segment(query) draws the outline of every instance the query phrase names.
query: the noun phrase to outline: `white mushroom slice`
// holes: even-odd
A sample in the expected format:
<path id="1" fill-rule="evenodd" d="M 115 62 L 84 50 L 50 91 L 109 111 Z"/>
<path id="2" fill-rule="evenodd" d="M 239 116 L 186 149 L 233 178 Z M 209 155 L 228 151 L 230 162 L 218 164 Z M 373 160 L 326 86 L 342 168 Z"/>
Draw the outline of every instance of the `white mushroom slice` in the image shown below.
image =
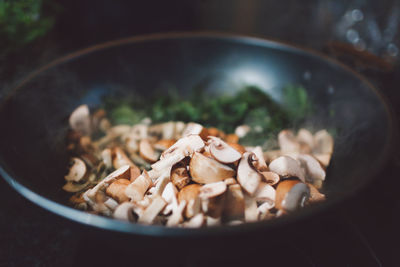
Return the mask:
<path id="1" fill-rule="evenodd" d="M 245 211 L 244 213 L 246 222 L 253 222 L 258 220 L 258 215 L 257 204 L 255 199 L 247 195 L 244 196 L 245 207 Z"/>
<path id="2" fill-rule="evenodd" d="M 201 208 L 201 202 L 199 197 L 198 196 L 200 191 L 201 185 L 197 184 L 190 184 L 192 185 L 188 185 L 181 189 L 178 194 L 178 198 L 179 202 L 185 200 L 187 204 L 185 211 L 185 215 L 188 219 L 194 216 L 200 212 Z"/>
<path id="3" fill-rule="evenodd" d="M 184 159 L 185 157 L 184 151 L 179 150 L 172 155 L 165 158 L 163 158 L 151 165 L 154 171 L 158 172 L 167 170 L 167 169 L 171 170 L 172 166 Z"/>
<path id="4" fill-rule="evenodd" d="M 297 159 L 300 163 L 303 168 L 304 168 L 306 176 L 306 180 L 310 182 L 319 189 L 322 184 L 322 181 L 325 180 L 326 173 L 317 160 L 313 157 L 309 155 L 305 154 L 301 154 L 297 156 Z"/>
<path id="5" fill-rule="evenodd" d="M 257 147 L 253 148 L 251 152 L 253 152 L 255 156 L 255 159 L 253 158 L 255 160 L 254 165 L 257 169 L 258 170 L 262 172 L 263 171 L 268 171 L 268 167 L 264 158 L 263 152 L 261 147 L 259 146 L 255 146 Z"/>
<path id="6" fill-rule="evenodd" d="M 209 147 L 209 151 L 212 156 L 217 160 L 222 163 L 228 164 L 229 163 L 233 163 L 240 159 L 241 157 L 241 153 L 236 150 L 232 147 L 219 138 L 217 137 L 209 136 L 208 139 Z"/>
<path id="7" fill-rule="evenodd" d="M 298 142 L 305 144 L 310 148 L 312 149 L 314 146 L 314 137 L 311 132 L 306 129 L 303 128 L 299 130 L 297 134 L 297 138 Z"/>
<path id="8" fill-rule="evenodd" d="M 89 185 L 89 181 L 87 181 L 84 183 L 77 183 L 69 181 L 61 188 L 65 191 L 73 193 L 78 192 L 83 190 Z"/>
<path id="9" fill-rule="evenodd" d="M 122 125 L 117 125 L 110 128 L 109 131 L 112 136 L 117 137 L 121 136 L 131 131 L 131 126 L 127 125 L 120 124 Z"/>
<path id="10" fill-rule="evenodd" d="M 142 139 L 139 144 L 139 148 L 140 156 L 150 163 L 153 163 L 157 161 L 159 156 L 155 151 L 148 139 Z"/>
<path id="11" fill-rule="evenodd" d="M 297 180 L 286 180 L 279 183 L 276 192 L 276 200 L 275 204 L 277 209 L 282 209 L 288 212 L 290 212 L 304 206 L 308 199 L 310 195 L 310 189 L 306 184 L 301 182 Z"/>
<path id="12" fill-rule="evenodd" d="M 280 180 L 280 178 L 278 174 L 274 172 L 266 171 L 268 172 L 261 172 L 261 175 L 262 173 L 264 179 L 269 185 L 273 185 L 277 184 Z"/>
<path id="13" fill-rule="evenodd" d="M 170 227 L 175 226 L 177 226 L 183 219 L 182 215 L 183 211 L 184 210 L 186 205 L 186 201 L 184 199 L 183 201 L 179 203 L 178 207 L 174 210 L 173 211 L 171 216 L 169 217 L 166 225 Z"/>
<path id="14" fill-rule="evenodd" d="M 75 157 L 73 158 L 72 158 L 70 162 L 71 166 L 69 170 L 69 173 L 64 177 L 66 181 L 77 182 L 81 181 L 85 176 L 87 170 L 86 165 L 83 160 Z"/>
<path id="15" fill-rule="evenodd" d="M 134 139 L 139 140 L 144 139 L 148 137 L 148 126 L 144 124 L 137 124 L 132 127 L 131 126 L 130 135 L 128 135 Z"/>
<path id="16" fill-rule="evenodd" d="M 147 195 L 145 195 L 142 200 L 136 202 L 137 205 L 143 208 L 145 208 L 149 206 L 151 202 L 151 200 L 149 196 Z"/>
<path id="17" fill-rule="evenodd" d="M 235 184 L 237 184 L 237 182 L 235 178 L 228 178 L 224 180 L 224 182 L 227 186 Z"/>
<path id="18" fill-rule="evenodd" d="M 164 176 L 161 176 L 157 179 L 155 187 L 150 188 L 153 189 L 152 195 L 159 195 L 161 196 L 166 186 L 169 182 L 169 176 L 162 175 Z"/>
<path id="19" fill-rule="evenodd" d="M 110 148 L 108 148 L 104 149 L 101 153 L 101 156 L 102 160 L 108 170 L 109 169 L 112 167 L 112 153 Z"/>
<path id="20" fill-rule="evenodd" d="M 114 211 L 118 205 L 119 205 L 117 201 L 112 198 L 107 198 L 107 199 L 104 203 L 105 206 L 111 210 Z"/>
<path id="21" fill-rule="evenodd" d="M 206 216 L 206 225 L 210 227 L 211 226 L 217 226 L 221 225 L 221 219 L 220 217 L 216 218 L 214 218 L 210 216 Z"/>
<path id="22" fill-rule="evenodd" d="M 144 195 L 151 184 L 152 182 L 147 172 L 143 170 L 143 173 L 138 177 L 130 184 L 126 187 L 125 192 L 126 196 L 127 196 L 133 201 L 139 201 L 143 199 Z"/>
<path id="23" fill-rule="evenodd" d="M 205 128 L 201 125 L 197 123 L 190 122 L 185 126 L 187 127 L 183 130 L 182 135 L 183 137 L 191 135 L 198 135 L 200 136 L 202 132 Z"/>
<path id="24" fill-rule="evenodd" d="M 175 186 L 170 182 L 166 185 L 166 186 L 162 194 L 163 199 L 167 202 L 168 205 L 166 207 L 163 212 L 165 215 L 170 213 L 170 212 L 174 210 L 178 207 L 178 202 L 177 197 L 176 197 L 178 192 Z"/>
<path id="25" fill-rule="evenodd" d="M 257 208 L 259 215 L 258 213 L 259 219 L 266 219 L 267 216 L 266 216 L 269 212 L 270 209 L 274 207 L 273 206 L 271 207 L 270 203 L 266 202 L 262 204 Z"/>
<path id="26" fill-rule="evenodd" d="M 207 157 L 201 154 L 196 152 L 191 159 L 189 167 L 190 173 L 192 177 L 192 180 L 198 183 L 203 184 L 211 183 L 221 181 L 227 178 L 234 177 L 235 175 L 235 170 L 227 166 L 222 164 L 215 160 Z"/>
<path id="27" fill-rule="evenodd" d="M 158 196 L 154 198 L 151 203 L 145 210 L 138 220 L 139 223 L 147 224 L 151 224 L 159 213 L 160 213 L 167 203 L 162 197 Z"/>
<path id="28" fill-rule="evenodd" d="M 184 227 L 193 228 L 198 228 L 202 226 L 203 226 L 204 222 L 204 215 L 201 213 L 199 213 L 188 221 L 184 223 Z"/>
<path id="29" fill-rule="evenodd" d="M 167 122 L 162 124 L 162 139 L 174 139 L 175 137 L 175 122 Z"/>
<path id="30" fill-rule="evenodd" d="M 258 187 L 256 192 L 255 192 L 254 196 L 257 202 L 262 203 L 269 203 L 267 204 L 271 207 L 269 208 L 273 208 L 275 204 L 275 201 L 276 193 L 274 188 L 266 183 L 261 182 Z"/>
<path id="31" fill-rule="evenodd" d="M 205 199 L 212 198 L 218 196 L 222 194 L 226 191 L 227 187 L 227 185 L 223 181 L 212 183 L 211 183 L 201 186 L 199 196 L 201 199 Z"/>
<path id="32" fill-rule="evenodd" d="M 113 218 L 120 220 L 129 221 L 133 222 L 135 220 L 134 216 L 133 211 L 135 205 L 133 203 L 125 202 L 116 207 L 113 214 Z"/>
<path id="33" fill-rule="evenodd" d="M 253 165 L 252 160 L 252 158 L 254 154 L 249 152 L 247 152 L 243 154 L 242 158 L 239 163 L 237 173 L 237 179 L 239 183 L 243 188 L 243 189 L 251 195 L 253 195 L 257 188 L 262 178 L 262 175 L 257 171 Z"/>
<path id="34" fill-rule="evenodd" d="M 186 124 L 185 123 L 181 121 L 177 121 L 176 123 L 175 121 L 175 135 L 174 139 L 177 139 L 181 137 L 184 130 L 186 126 Z"/>
<path id="35" fill-rule="evenodd" d="M 248 125 L 241 125 L 237 127 L 236 126 L 235 133 L 239 138 L 242 138 L 247 135 L 248 131 L 249 133 L 251 129 Z"/>
<path id="36" fill-rule="evenodd" d="M 270 163 L 271 162 L 284 154 L 282 152 L 281 150 L 267 150 L 269 151 L 265 151 L 263 154 L 265 160 Z"/>
<path id="37" fill-rule="evenodd" d="M 71 128 L 75 131 L 80 133 L 84 135 L 90 135 L 91 133 L 91 122 L 89 109 L 87 105 L 82 105 L 78 107 L 71 113 L 71 114 L 69 118 L 69 123 Z"/>
<path id="38" fill-rule="evenodd" d="M 110 174 L 102 180 L 94 187 L 93 188 L 88 190 L 83 194 L 83 198 L 90 204 L 93 204 L 95 200 L 96 194 L 101 190 L 106 188 L 113 182 L 118 179 L 129 179 L 130 175 L 130 167 L 129 165 L 125 165 L 116 170 Z"/>
<path id="39" fill-rule="evenodd" d="M 161 151 L 165 151 L 166 150 L 173 145 L 176 141 L 173 139 L 163 139 L 159 140 L 152 146 L 156 149 Z"/>
<path id="40" fill-rule="evenodd" d="M 161 158 L 162 159 L 170 157 L 176 154 L 182 154 L 185 156 L 192 156 L 194 152 L 199 152 L 203 149 L 205 145 L 203 140 L 202 139 L 199 135 L 187 135 L 189 136 L 185 136 L 180 139 L 174 144 L 169 148 L 162 153 Z"/>
<path id="41" fill-rule="evenodd" d="M 134 165 L 134 164 L 128 157 L 122 149 L 118 147 L 115 147 L 112 152 L 113 156 L 113 164 L 114 168 L 118 169 L 119 168 L 122 166 L 127 165 Z"/>
<path id="42" fill-rule="evenodd" d="M 276 173 L 283 177 L 298 177 L 301 181 L 305 182 L 305 174 L 299 162 L 291 157 L 287 156 L 282 156 L 274 160 L 269 164 L 269 168 L 271 171 Z"/>
<path id="43" fill-rule="evenodd" d="M 318 161 L 325 169 L 329 166 L 331 158 L 332 155 L 330 154 L 313 154 L 313 155 Z"/>
<path id="44" fill-rule="evenodd" d="M 288 130 L 283 130 L 279 133 L 278 138 L 278 140 L 280 148 L 282 152 L 296 152 L 300 151 L 300 145 L 296 139 L 292 131 Z"/>
<path id="45" fill-rule="evenodd" d="M 334 145 L 334 141 L 332 136 L 325 130 L 321 130 L 317 132 L 316 132 L 314 136 L 314 141 L 315 145 L 314 146 L 313 153 L 318 154 L 331 154 L 333 153 Z"/>
<path id="46" fill-rule="evenodd" d="M 243 193 L 239 184 L 236 184 L 228 186 L 227 194 L 226 195 L 226 199 L 223 212 L 224 217 L 228 218 L 229 219 L 238 218 L 242 218 L 244 214 L 244 209 L 245 205 L 244 201 L 244 197 Z"/>

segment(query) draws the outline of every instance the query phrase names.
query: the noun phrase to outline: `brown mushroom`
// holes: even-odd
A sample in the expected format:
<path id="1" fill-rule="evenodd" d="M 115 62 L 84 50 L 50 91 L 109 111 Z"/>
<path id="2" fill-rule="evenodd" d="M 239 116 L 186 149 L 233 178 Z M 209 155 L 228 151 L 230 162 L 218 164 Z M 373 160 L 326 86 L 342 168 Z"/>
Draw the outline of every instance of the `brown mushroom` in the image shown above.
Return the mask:
<path id="1" fill-rule="evenodd" d="M 221 182 L 209 183 L 207 184 L 202 186 L 200 189 L 199 196 L 202 199 L 207 199 L 215 197 L 222 194 L 226 191 L 227 187 L 227 186 L 224 181 L 219 181 Z"/>
<path id="2" fill-rule="evenodd" d="M 90 135 L 91 133 L 91 121 L 89 109 L 87 105 L 82 105 L 78 107 L 70 114 L 69 121 L 70 126 L 73 130 L 78 132 L 84 135 Z"/>
<path id="3" fill-rule="evenodd" d="M 322 185 L 323 180 L 325 180 L 326 173 L 317 160 L 313 157 L 309 155 L 305 154 L 300 154 L 297 156 L 297 160 L 298 160 L 305 171 L 306 176 L 306 180 L 310 182 L 315 186 L 319 189 Z"/>
<path id="4" fill-rule="evenodd" d="M 244 214 L 244 197 L 243 193 L 239 184 L 229 185 L 227 191 L 225 205 L 224 204 L 223 216 L 230 220 L 235 219 L 243 218 Z"/>
<path id="5" fill-rule="evenodd" d="M 227 178 L 234 177 L 236 171 L 227 166 L 222 164 L 215 160 L 207 157 L 197 152 L 193 156 L 190 161 L 189 169 L 192 180 L 198 183 L 203 184 L 211 183 L 221 181 Z"/>
<path id="6" fill-rule="evenodd" d="M 140 139 L 139 148 L 140 156 L 148 162 L 153 163 L 157 161 L 159 157 L 158 153 L 156 153 L 154 149 L 148 139 L 142 139 L 141 141 Z"/>
<path id="7" fill-rule="evenodd" d="M 241 153 L 236 150 L 230 146 L 218 137 L 209 136 L 208 141 L 210 154 L 217 160 L 222 163 L 228 164 L 231 163 L 235 162 L 241 158 Z"/>
<path id="8" fill-rule="evenodd" d="M 325 200 L 325 195 L 319 192 L 318 189 L 311 184 L 307 184 L 310 189 L 310 194 L 309 203 L 313 203 L 320 202 Z"/>
<path id="9" fill-rule="evenodd" d="M 256 168 L 259 172 L 268 171 L 268 167 L 264 158 L 263 152 L 260 146 L 256 146 L 255 148 L 250 151 L 254 153 L 253 158 L 253 164 Z"/>
<path id="10" fill-rule="evenodd" d="M 242 158 L 239 163 L 237 173 L 237 179 L 242 188 L 251 195 L 253 195 L 257 188 L 261 180 L 262 176 L 255 168 L 253 164 L 253 158 L 254 154 L 249 152 L 247 152 L 243 154 Z"/>
<path id="11" fill-rule="evenodd" d="M 73 157 L 70 161 L 70 166 L 69 173 L 64 177 L 66 181 L 76 182 L 80 182 L 85 176 L 87 171 L 86 165 L 83 160 L 80 159 L 76 157 Z"/>
<path id="12" fill-rule="evenodd" d="M 227 186 L 235 184 L 237 184 L 237 180 L 234 178 L 228 178 L 224 180 L 224 181 Z"/>
<path id="13" fill-rule="evenodd" d="M 310 195 L 310 188 L 304 183 L 298 180 L 286 180 L 279 183 L 276 190 L 276 198 L 275 205 L 277 209 L 281 209 L 287 212 L 290 212 L 304 206 L 308 199 Z"/>
<path id="14" fill-rule="evenodd" d="M 124 202 L 129 200 L 130 199 L 126 196 L 125 191 L 126 187 L 130 184 L 130 181 L 126 179 L 118 179 L 110 184 L 107 188 L 106 190 L 106 194 L 108 195 L 119 202 L 120 203 Z"/>
<path id="15" fill-rule="evenodd" d="M 241 153 L 242 154 L 246 152 L 245 146 L 244 148 L 242 145 L 235 143 L 228 143 L 229 145 L 237 151 Z"/>
<path id="16" fill-rule="evenodd" d="M 138 222 L 141 223 L 145 224 L 149 224 L 153 222 L 156 217 L 162 210 L 166 205 L 167 203 L 162 197 L 158 196 L 156 196 L 152 201 L 150 205 L 146 208 L 141 216 L 139 216 Z"/>
<path id="17" fill-rule="evenodd" d="M 180 162 L 174 165 L 171 170 L 170 180 L 179 190 L 186 186 L 190 181 L 190 179 L 189 174 L 185 165 Z"/>
<path id="18" fill-rule="evenodd" d="M 280 178 L 278 174 L 273 172 L 268 171 L 266 172 L 261 172 L 261 175 L 262 173 L 264 180 L 268 183 L 266 184 L 273 185 L 277 184 L 280 180 Z"/>
<path id="19" fill-rule="evenodd" d="M 201 209 L 200 203 L 201 205 L 200 200 L 198 196 L 200 191 L 201 185 L 197 184 L 190 184 L 181 189 L 178 194 L 178 198 L 179 202 L 185 200 L 187 204 L 187 206 L 185 210 L 185 217 L 190 218 L 200 212 L 200 207 Z"/>
<path id="20" fill-rule="evenodd" d="M 143 171 L 144 172 L 131 183 L 126 187 L 125 192 L 126 196 L 130 198 L 133 201 L 138 201 L 142 200 L 145 193 L 151 184 L 152 182 L 147 172 Z"/>
<path id="21" fill-rule="evenodd" d="M 269 167 L 270 171 L 274 172 L 278 174 L 283 177 L 296 177 L 300 179 L 301 181 L 305 182 L 305 175 L 304 171 L 301 167 L 300 163 L 296 160 L 291 157 L 287 156 L 282 156 L 270 162 Z"/>
<path id="22" fill-rule="evenodd" d="M 162 139 L 158 141 L 154 144 L 154 148 L 161 151 L 164 151 L 171 147 L 175 142 L 175 140 L 173 139 Z"/>

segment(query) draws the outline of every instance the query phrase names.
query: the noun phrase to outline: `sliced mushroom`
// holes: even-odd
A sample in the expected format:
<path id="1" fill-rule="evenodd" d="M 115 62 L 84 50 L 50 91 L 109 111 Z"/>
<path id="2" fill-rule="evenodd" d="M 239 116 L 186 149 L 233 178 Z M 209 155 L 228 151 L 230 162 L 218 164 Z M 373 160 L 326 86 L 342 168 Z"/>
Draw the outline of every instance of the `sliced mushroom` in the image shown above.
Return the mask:
<path id="1" fill-rule="evenodd" d="M 117 201 L 112 198 L 108 198 L 106 199 L 108 200 L 104 201 L 104 205 L 111 210 L 114 211 L 118 206 L 119 205 Z"/>
<path id="2" fill-rule="evenodd" d="M 301 154 L 297 156 L 297 159 L 300 163 L 303 168 L 304 168 L 306 176 L 306 180 L 310 182 L 315 186 L 319 189 L 322 185 L 323 180 L 325 180 L 326 174 L 324 170 L 319 163 L 315 158 L 309 155 L 305 154 Z"/>
<path id="3" fill-rule="evenodd" d="M 237 184 L 237 182 L 235 178 L 228 178 L 224 180 L 224 181 L 227 186 L 235 184 Z"/>
<path id="4" fill-rule="evenodd" d="M 228 143 L 229 145 L 230 146 L 240 153 L 242 154 L 246 152 L 245 146 L 244 148 L 242 145 L 235 143 Z"/>
<path id="5" fill-rule="evenodd" d="M 203 226 L 204 222 L 204 215 L 201 213 L 198 214 L 190 219 L 190 220 L 184 223 L 184 227 L 193 228 L 198 228 L 202 226 Z"/>
<path id="6" fill-rule="evenodd" d="M 286 180 L 279 183 L 276 190 L 276 200 L 275 205 L 277 209 L 282 209 L 288 212 L 292 212 L 299 208 L 304 206 L 308 199 L 310 195 L 310 190 L 308 186 L 304 183 L 303 183 L 298 180 Z"/>
<path id="7" fill-rule="evenodd" d="M 189 167 L 192 180 L 198 183 L 203 184 L 211 183 L 221 181 L 227 178 L 234 177 L 235 175 L 235 170 L 227 166 L 222 164 L 215 160 L 207 157 L 197 152 L 196 151 L 191 159 Z"/>
<path id="8" fill-rule="evenodd" d="M 180 162 L 173 166 L 171 170 L 170 180 L 179 190 L 186 186 L 190 181 L 190 179 L 189 174 L 185 165 Z"/>
<path id="9" fill-rule="evenodd" d="M 162 139 L 174 139 L 176 134 L 175 133 L 175 122 L 170 121 L 162 124 Z"/>
<path id="10" fill-rule="evenodd" d="M 113 216 L 115 219 L 133 222 L 134 220 L 135 222 L 135 217 L 133 211 L 135 205 L 133 203 L 125 202 L 121 204 L 114 210 Z"/>
<path id="11" fill-rule="evenodd" d="M 140 150 L 139 149 L 138 141 L 133 138 L 132 138 L 128 136 L 125 140 L 125 147 L 128 153 L 133 154 L 131 153 L 136 153 Z"/>
<path id="12" fill-rule="evenodd" d="M 201 204 L 203 212 L 207 215 L 214 218 L 218 218 L 221 217 L 223 212 L 226 195 L 223 193 L 211 198 L 201 198 Z M 219 182 L 222 183 L 224 182 Z"/>
<path id="13" fill-rule="evenodd" d="M 256 200 L 252 197 L 245 194 L 244 198 L 245 206 L 245 211 L 244 213 L 246 222 L 254 222 L 258 220 L 258 213 Z"/>
<path id="14" fill-rule="evenodd" d="M 262 175 L 257 171 L 253 165 L 253 161 L 252 159 L 254 154 L 249 152 L 247 152 L 243 154 L 242 158 L 239 163 L 237 173 L 237 179 L 242 188 L 251 195 L 253 195 L 257 188 L 262 178 Z"/>
<path id="15" fill-rule="evenodd" d="M 314 145 L 314 137 L 311 132 L 306 129 L 303 128 L 299 130 L 297 134 L 297 139 L 300 144 L 300 145 L 305 144 L 311 150 L 313 149 Z"/>
<path id="16" fill-rule="evenodd" d="M 75 157 L 71 159 L 70 164 L 71 166 L 69 170 L 69 173 L 64 177 L 66 181 L 76 182 L 80 182 L 85 176 L 87 171 L 86 164 L 80 159 Z"/>
<path id="17" fill-rule="evenodd" d="M 90 135 L 91 133 L 91 122 L 89 109 L 87 105 L 82 105 L 78 107 L 70 114 L 69 121 L 70 126 L 73 130 L 78 132 L 84 135 Z"/>
<path id="18" fill-rule="evenodd" d="M 258 170 L 261 172 L 266 171 L 268 171 L 268 167 L 264 158 L 263 152 L 261 147 L 260 146 L 256 146 L 251 152 L 255 153 L 254 154 L 253 158 L 254 162 L 253 164 L 256 168 Z M 255 155 L 255 159 L 254 157 Z"/>
<path id="19" fill-rule="evenodd" d="M 156 196 L 152 201 L 150 205 L 146 208 L 141 216 L 139 216 L 138 222 L 141 223 L 145 224 L 149 224 L 153 222 L 157 215 L 163 210 L 167 203 L 162 197 L 158 196 Z"/>
<path id="20" fill-rule="evenodd" d="M 258 187 L 254 195 L 255 198 L 257 202 L 262 203 L 268 203 L 269 207 L 269 209 L 273 208 L 275 204 L 276 193 L 274 188 L 270 185 L 266 183 L 262 182 L 261 182 Z"/>
<path id="21" fill-rule="evenodd" d="M 182 213 L 186 206 L 186 201 L 184 200 L 180 202 L 177 208 L 178 209 L 175 209 L 170 217 L 169 217 L 167 222 L 166 225 L 170 227 L 175 226 L 177 226 L 183 219 Z"/>
<path id="22" fill-rule="evenodd" d="M 320 202 L 325 200 L 325 195 L 319 192 L 318 189 L 311 184 L 308 184 L 308 186 L 310 189 L 310 194 L 309 203 L 313 203 Z"/>
<path id="23" fill-rule="evenodd" d="M 150 163 L 153 163 L 157 161 L 159 156 L 155 151 L 148 139 L 142 139 L 141 141 L 140 139 L 139 148 L 140 156 Z"/>
<path id="24" fill-rule="evenodd" d="M 165 200 L 167 204 L 168 204 L 163 213 L 165 214 L 169 214 L 169 213 L 174 210 L 178 207 L 178 202 L 177 197 L 176 197 L 178 192 L 175 186 L 170 182 L 166 185 L 166 186 L 162 194 L 163 199 Z"/>
<path id="25" fill-rule="evenodd" d="M 169 157 L 176 154 L 177 153 L 181 155 L 183 151 L 184 156 L 192 156 L 193 153 L 201 151 L 204 147 L 205 146 L 204 142 L 200 136 L 198 135 L 187 135 L 178 140 L 177 141 L 177 142 L 168 149 L 162 153 L 161 158 L 162 159 Z"/>
<path id="26" fill-rule="evenodd" d="M 130 132 L 132 128 L 130 125 L 119 124 L 121 125 L 117 125 L 110 128 L 109 131 L 110 134 L 115 137 L 119 137 Z"/>
<path id="27" fill-rule="evenodd" d="M 321 130 L 317 132 L 316 132 L 314 136 L 314 141 L 315 145 L 314 146 L 313 153 L 318 154 L 331 154 L 333 153 L 334 145 L 334 141 L 332 136 L 325 130 Z"/>
<path id="28" fill-rule="evenodd" d="M 128 196 L 133 202 L 142 200 L 145 193 L 151 184 L 152 182 L 147 172 L 143 171 L 144 172 L 131 183 L 126 187 L 125 192 L 126 196 Z"/>
<path id="29" fill-rule="evenodd" d="M 280 180 L 280 178 L 278 174 L 274 172 L 266 171 L 268 172 L 261 172 L 261 175 L 262 173 L 264 179 L 269 185 L 273 185 L 277 184 Z"/>
<path id="30" fill-rule="evenodd" d="M 206 225 L 209 227 L 213 226 L 217 226 L 221 225 L 221 219 L 220 217 L 216 218 L 214 218 L 210 216 L 206 216 Z"/>
<path id="31" fill-rule="evenodd" d="M 222 194 L 226 191 L 227 187 L 227 186 L 224 181 L 219 181 L 221 182 L 210 183 L 202 186 L 200 189 L 199 197 L 203 199 L 206 199 L 215 197 Z"/>
<path id="32" fill-rule="evenodd" d="M 210 154 L 217 160 L 222 163 L 228 164 L 231 163 L 235 162 L 241 158 L 241 153 L 239 152 L 219 138 L 217 137 L 209 136 L 208 138 L 209 148 Z"/>
<path id="33" fill-rule="evenodd" d="M 148 137 L 148 126 L 144 124 L 137 124 L 132 127 L 131 126 L 130 134 L 129 136 L 136 140 L 139 140 L 144 139 Z"/>
<path id="34" fill-rule="evenodd" d="M 248 134 L 246 133 L 249 133 L 251 129 L 248 125 L 241 125 L 237 127 L 236 126 L 235 133 L 239 138 L 242 138 Z"/>
<path id="35" fill-rule="evenodd" d="M 110 184 L 107 188 L 106 190 L 106 194 L 108 195 L 119 202 L 120 203 L 124 202 L 129 200 L 130 199 L 126 196 L 125 191 L 126 187 L 130 184 L 130 181 L 126 179 L 118 179 Z"/>
<path id="36" fill-rule="evenodd" d="M 280 147 L 282 152 L 299 152 L 300 150 L 300 145 L 296 139 L 292 131 L 288 130 L 283 130 L 279 133 L 278 138 L 279 145 Z"/>
<path id="37" fill-rule="evenodd" d="M 321 165 L 322 167 L 326 169 L 329 166 L 331 158 L 331 154 L 316 154 L 314 153 L 313 155 L 318 161 Z"/>
<path id="38" fill-rule="evenodd" d="M 111 169 L 112 165 L 112 153 L 110 148 L 108 148 L 104 149 L 101 153 L 101 156 L 102 160 L 105 165 L 107 169 Z"/>
<path id="39" fill-rule="evenodd" d="M 299 162 L 291 157 L 287 156 L 282 156 L 270 162 L 269 167 L 270 171 L 274 172 L 278 174 L 283 177 L 298 177 L 301 181 L 305 182 L 305 174 Z"/>
<path id="40" fill-rule="evenodd" d="M 171 147 L 175 142 L 175 140 L 173 139 L 162 139 L 158 141 L 154 144 L 154 148 L 161 151 L 164 151 Z"/>
<path id="41" fill-rule="evenodd" d="M 225 141 L 225 142 L 230 143 L 238 143 L 239 139 L 239 137 L 235 134 L 228 134 L 227 136 L 226 134 Z"/>
<path id="42" fill-rule="evenodd" d="M 113 165 L 115 169 L 117 169 L 125 165 L 134 165 L 134 164 L 128 157 L 122 149 L 118 147 L 116 147 L 112 150 L 113 160 Z"/>
<path id="43" fill-rule="evenodd" d="M 155 187 L 150 188 L 155 190 L 154 191 L 153 190 L 152 195 L 159 195 L 161 196 L 166 186 L 169 182 L 169 176 L 163 175 L 164 176 L 160 176 L 156 181 Z"/>
<path id="44" fill-rule="evenodd" d="M 187 206 L 185 210 L 185 215 L 188 219 L 194 216 L 199 213 L 201 208 L 201 204 L 199 196 L 198 196 L 200 191 L 201 185 L 196 184 L 192 184 L 184 187 L 178 194 L 178 198 L 179 202 L 185 200 L 187 204 Z"/>
<path id="45" fill-rule="evenodd" d="M 244 201 L 244 197 L 243 193 L 239 184 L 236 184 L 228 186 L 227 194 L 223 212 L 223 216 L 230 220 L 234 219 L 243 218 L 244 214 L 244 209 L 245 205 Z"/>
<path id="46" fill-rule="evenodd" d="M 261 204 L 257 209 L 259 213 L 258 215 L 258 219 L 261 220 L 266 220 L 270 219 L 274 217 L 270 211 L 271 208 L 268 202 L 264 202 L 266 203 Z"/>
<path id="47" fill-rule="evenodd" d="M 184 137 L 191 135 L 198 135 L 204 140 L 207 138 L 208 134 L 208 132 L 206 128 L 204 128 L 201 124 L 191 122 L 187 124 L 186 127 L 183 132 L 182 135 Z"/>

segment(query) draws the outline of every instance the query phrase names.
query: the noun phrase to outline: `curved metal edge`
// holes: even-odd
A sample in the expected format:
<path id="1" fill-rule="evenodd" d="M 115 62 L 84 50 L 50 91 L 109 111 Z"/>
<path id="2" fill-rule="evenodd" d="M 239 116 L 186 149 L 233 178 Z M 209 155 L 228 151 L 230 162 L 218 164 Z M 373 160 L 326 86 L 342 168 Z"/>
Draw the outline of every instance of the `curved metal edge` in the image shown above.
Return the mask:
<path id="1" fill-rule="evenodd" d="M 395 136 L 398 136 L 398 129 L 394 123 L 395 114 L 388 104 L 385 96 L 381 94 L 377 88 L 363 76 L 343 63 L 320 52 L 300 46 L 276 40 L 268 39 L 254 35 L 247 35 L 213 31 L 200 31 L 198 32 L 174 32 L 158 33 L 129 37 L 106 42 L 85 48 L 56 59 L 32 72 L 16 85 L 5 98 L 0 107 L 5 103 L 27 83 L 36 76 L 50 68 L 77 58 L 81 56 L 101 50 L 128 44 L 165 39 L 170 39 L 183 38 L 187 39 L 196 38 L 210 38 L 233 41 L 246 44 L 260 46 L 266 46 L 298 53 L 305 53 L 309 55 L 326 61 L 330 64 L 338 66 L 356 77 L 375 93 L 384 105 L 386 112 L 389 117 L 389 133 L 387 145 L 384 149 L 384 156 L 377 161 L 377 166 L 370 176 L 369 181 L 355 189 L 355 192 L 359 192 L 368 185 L 383 167 L 388 163 L 387 159 L 392 153 L 395 146 L 389 144 L 395 143 Z M 26 198 L 41 207 L 70 220 L 103 229 L 120 232 L 151 236 L 202 236 L 210 234 L 232 234 L 246 231 L 250 231 L 268 227 L 272 228 L 306 218 L 309 214 L 324 210 L 351 197 L 351 194 L 343 195 L 335 199 L 328 199 L 321 205 L 309 207 L 294 214 L 281 217 L 273 220 L 226 227 L 215 227 L 195 229 L 177 228 L 170 228 L 162 226 L 148 226 L 144 225 L 127 223 L 83 212 L 53 201 L 34 192 L 16 181 L 0 165 L 0 174 L 12 187 Z"/>

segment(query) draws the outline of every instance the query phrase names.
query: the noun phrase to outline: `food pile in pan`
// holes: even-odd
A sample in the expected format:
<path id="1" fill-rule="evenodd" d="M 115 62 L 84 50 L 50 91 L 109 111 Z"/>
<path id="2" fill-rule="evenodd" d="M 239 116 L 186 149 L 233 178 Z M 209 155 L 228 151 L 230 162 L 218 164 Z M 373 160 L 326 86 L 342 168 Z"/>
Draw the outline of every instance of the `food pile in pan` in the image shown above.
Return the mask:
<path id="1" fill-rule="evenodd" d="M 305 129 L 298 130 L 296 134 L 290 130 L 282 130 L 277 137 L 278 148 L 272 150 L 264 150 L 259 146 L 242 146 L 239 141 L 251 130 L 247 125 L 238 126 L 234 133 L 227 134 L 216 128 L 207 128 L 197 123 L 174 121 L 153 124 L 149 118 L 133 125 L 111 125 L 104 110 L 98 110 L 91 114 L 87 105 L 81 105 L 69 117 L 68 149 L 71 155 L 69 170 L 65 177 L 66 183 L 62 189 L 73 194 L 69 201 L 77 208 L 88 212 L 134 223 L 163 225 L 171 227 L 197 227 L 221 225 L 231 225 L 270 219 L 292 212 L 311 203 L 324 200 L 325 196 L 320 192 L 333 151 L 334 142 L 332 137 L 325 129 L 313 133 Z"/>

